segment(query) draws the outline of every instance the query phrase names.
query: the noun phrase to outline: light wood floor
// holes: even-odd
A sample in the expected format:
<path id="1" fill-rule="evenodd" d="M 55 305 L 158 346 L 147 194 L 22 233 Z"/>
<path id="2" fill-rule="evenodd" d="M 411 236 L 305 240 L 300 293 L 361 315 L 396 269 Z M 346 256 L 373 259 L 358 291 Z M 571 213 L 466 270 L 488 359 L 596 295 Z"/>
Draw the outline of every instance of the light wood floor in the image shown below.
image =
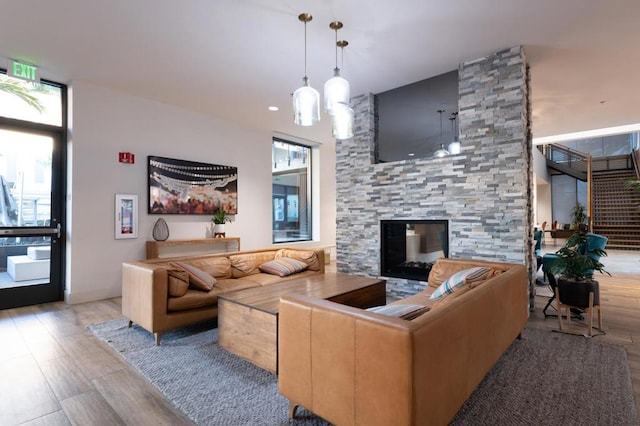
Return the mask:
<path id="1" fill-rule="evenodd" d="M 116 299 L 73 305 L 68 305 L 62 302 L 0 311 L 0 425 L 119 425 L 191 425 L 190 420 L 186 419 L 152 386 L 125 362 L 106 344 L 97 340 L 86 328 L 88 324 L 101 322 L 120 317 L 121 301 Z M 627 350 L 637 407 L 640 400 L 640 275 L 617 274 L 613 277 L 600 276 L 605 335 L 593 337 L 598 340 L 624 346 Z M 557 328 L 557 319 L 543 319 L 542 310 L 547 298 L 536 297 L 537 308 L 530 318 L 529 327 L 548 329 Z M 585 327 L 573 324 L 577 332 L 585 332 Z"/>
<path id="2" fill-rule="evenodd" d="M 612 273 L 612 277 L 598 274 L 596 278 L 600 285 L 600 300 L 603 318 L 604 335 L 595 335 L 599 332 L 594 329 L 595 340 L 623 346 L 627 352 L 637 410 L 640 414 L 640 274 Z M 546 297 L 536 297 L 536 310 L 532 312 L 528 323 L 528 327 L 551 330 L 559 328 L 557 318 L 545 318 L 542 311 L 548 300 Z M 586 334 L 588 330 L 585 324 L 579 324 L 573 319 L 571 327 L 567 327 L 566 319 L 563 323 L 563 330 L 582 334 Z M 594 324 L 597 324 L 596 318 L 594 314 Z M 554 313 L 551 308 L 548 313 Z"/>
<path id="3" fill-rule="evenodd" d="M 108 345 L 96 339 L 86 327 L 89 323 L 97 323 L 121 317 L 121 302 L 119 298 L 71 306 L 61 302 L 0 311 L 0 425 L 177 425 L 193 424 L 178 411 L 151 385 L 125 362 Z"/>

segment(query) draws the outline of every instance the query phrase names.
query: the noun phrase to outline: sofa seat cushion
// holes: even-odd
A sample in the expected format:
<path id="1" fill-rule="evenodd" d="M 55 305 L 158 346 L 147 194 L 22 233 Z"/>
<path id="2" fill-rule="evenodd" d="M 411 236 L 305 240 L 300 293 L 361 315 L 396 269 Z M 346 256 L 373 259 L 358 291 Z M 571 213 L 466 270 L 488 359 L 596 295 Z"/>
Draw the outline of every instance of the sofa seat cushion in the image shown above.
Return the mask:
<path id="1" fill-rule="evenodd" d="M 232 275 L 233 278 L 241 278 L 253 274 L 260 273 L 259 266 L 264 263 L 273 260 L 275 257 L 275 251 L 268 251 L 264 252 L 248 253 L 228 256 L 231 263 Z"/>
<path id="2" fill-rule="evenodd" d="M 438 302 L 430 298 L 431 291 L 424 291 L 403 299 L 394 301 L 388 304 L 407 304 L 422 305 L 426 306 L 431 307 Z"/>
<path id="3" fill-rule="evenodd" d="M 182 311 L 205 307 L 208 306 L 214 306 L 217 304 L 218 296 L 222 291 L 215 286 L 212 290 L 206 292 L 198 290 L 188 289 L 185 295 L 181 297 L 173 297 L 168 299 L 168 303 L 167 310 L 170 312 Z"/>
<path id="4" fill-rule="evenodd" d="M 269 274 L 265 273 L 258 273 L 247 276 L 243 277 L 242 280 L 249 281 L 256 284 L 261 286 L 276 283 L 284 281 L 282 278 L 276 275 Z"/>
<path id="5" fill-rule="evenodd" d="M 222 292 L 226 292 L 240 290 L 257 287 L 260 285 L 256 283 L 243 278 L 244 279 L 228 279 L 218 280 L 214 288 L 218 288 Z"/>
<path id="6" fill-rule="evenodd" d="M 303 278 L 310 276 L 318 275 L 317 274 L 317 272 L 309 270 L 308 270 L 301 272 L 281 278 L 279 276 L 280 281 L 286 281 Z"/>
<path id="7" fill-rule="evenodd" d="M 414 319 L 427 312 L 431 309 L 426 305 L 416 304 L 396 303 L 398 304 L 392 304 L 368 308 L 367 311 L 387 316 L 396 317 L 401 319 L 410 320 Z"/>

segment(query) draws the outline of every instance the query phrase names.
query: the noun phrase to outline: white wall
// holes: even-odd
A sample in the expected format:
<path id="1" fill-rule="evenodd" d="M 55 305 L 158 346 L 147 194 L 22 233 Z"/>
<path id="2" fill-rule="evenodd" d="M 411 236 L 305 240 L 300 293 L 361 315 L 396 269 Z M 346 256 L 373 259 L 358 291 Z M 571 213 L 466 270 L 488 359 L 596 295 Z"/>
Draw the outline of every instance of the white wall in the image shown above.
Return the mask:
<path id="1" fill-rule="evenodd" d="M 535 187 L 535 196 L 536 194 L 535 203 L 536 207 L 535 211 L 536 215 L 535 223 L 542 225 L 546 220 L 547 224 L 546 229 L 551 229 L 553 221 L 551 201 L 551 185 L 546 183 L 542 184 L 538 182 Z"/>
<path id="2" fill-rule="evenodd" d="M 546 221 L 547 225 L 546 229 L 551 229 L 551 225 L 553 221 L 551 193 L 551 177 L 548 172 L 546 164 L 546 159 L 535 145 L 533 148 L 534 188 L 534 223 L 541 224 Z"/>
<path id="3" fill-rule="evenodd" d="M 258 131 L 212 117 L 102 88 L 86 82 L 77 81 L 72 84 L 72 110 L 70 139 L 68 209 L 68 237 L 65 298 L 69 303 L 76 303 L 121 295 L 121 265 L 123 261 L 145 258 L 145 241 L 151 239 L 152 226 L 160 216 L 169 224 L 171 238 L 204 238 L 211 217 L 188 215 L 147 215 L 147 155 L 155 155 L 238 167 L 238 212 L 234 221 L 226 226 L 227 235 L 240 237 L 243 250 L 271 246 L 271 133 Z M 319 218 L 320 226 L 319 240 L 305 245 L 335 245 L 335 148 L 333 143 L 318 147 L 320 175 L 317 179 L 320 192 Z M 139 239 L 114 240 L 114 197 L 116 193 L 137 194 L 139 199 Z M 136 157 L 134 165 L 117 163 L 119 151 L 132 152 Z"/>

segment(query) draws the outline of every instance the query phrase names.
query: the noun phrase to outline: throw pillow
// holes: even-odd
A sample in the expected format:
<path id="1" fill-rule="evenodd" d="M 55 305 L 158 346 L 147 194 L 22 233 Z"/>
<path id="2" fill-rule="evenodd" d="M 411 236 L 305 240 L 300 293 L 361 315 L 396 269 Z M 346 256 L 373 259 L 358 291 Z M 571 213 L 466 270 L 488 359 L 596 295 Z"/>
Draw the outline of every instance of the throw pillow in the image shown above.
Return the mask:
<path id="1" fill-rule="evenodd" d="M 491 272 L 491 268 L 483 267 L 473 267 L 456 272 L 443 282 L 432 294 L 430 298 L 433 300 L 439 300 L 454 292 L 465 284 L 483 279 Z"/>
<path id="2" fill-rule="evenodd" d="M 308 269 L 314 271 L 318 271 L 320 268 L 318 259 L 316 255 L 315 251 L 311 250 L 287 249 L 279 249 L 275 255 L 275 259 L 286 257 L 287 258 L 293 258 L 304 262 L 308 265 Z"/>
<path id="3" fill-rule="evenodd" d="M 188 289 L 189 285 L 189 276 L 187 272 L 183 270 L 179 269 L 168 269 L 168 293 L 170 297 L 181 297 L 185 295 Z"/>
<path id="4" fill-rule="evenodd" d="M 181 269 L 187 272 L 189 276 L 189 283 L 192 288 L 199 290 L 206 291 L 210 291 L 213 287 L 216 282 L 215 278 L 209 274 L 187 263 L 183 262 L 172 262 L 170 265 L 173 267 Z"/>
<path id="5" fill-rule="evenodd" d="M 261 264 L 259 267 L 260 271 L 270 274 L 276 275 L 283 277 L 300 272 L 306 270 L 308 266 L 306 263 L 296 259 L 283 257 Z"/>
<path id="6" fill-rule="evenodd" d="M 431 309 L 427 306 L 414 304 L 389 304 L 391 305 L 386 305 L 369 308 L 366 310 L 368 311 L 384 315 L 395 317 L 402 319 L 409 320 L 415 319 Z"/>

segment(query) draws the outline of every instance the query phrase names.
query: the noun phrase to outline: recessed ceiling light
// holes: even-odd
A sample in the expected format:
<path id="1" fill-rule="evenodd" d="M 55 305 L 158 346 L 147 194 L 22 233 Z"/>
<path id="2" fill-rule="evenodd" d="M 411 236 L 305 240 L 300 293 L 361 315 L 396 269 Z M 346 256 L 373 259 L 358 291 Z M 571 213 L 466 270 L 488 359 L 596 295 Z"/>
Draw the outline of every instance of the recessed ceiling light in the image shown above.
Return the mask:
<path id="1" fill-rule="evenodd" d="M 415 153 L 409 153 L 408 156 L 413 157 L 411 156 L 415 156 Z"/>
<path id="2" fill-rule="evenodd" d="M 274 105 L 268 107 L 269 112 L 270 111 L 277 111 L 280 109 L 276 106 L 272 106 Z"/>

